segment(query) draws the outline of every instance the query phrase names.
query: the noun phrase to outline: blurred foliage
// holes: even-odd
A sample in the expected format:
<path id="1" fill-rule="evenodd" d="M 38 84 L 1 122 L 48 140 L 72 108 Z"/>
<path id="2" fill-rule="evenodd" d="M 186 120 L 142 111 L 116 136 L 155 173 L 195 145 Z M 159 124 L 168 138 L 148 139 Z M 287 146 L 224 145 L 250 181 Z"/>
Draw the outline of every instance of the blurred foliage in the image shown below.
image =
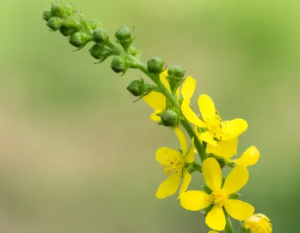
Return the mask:
<path id="1" fill-rule="evenodd" d="M 141 100 L 134 104 L 133 99 L 126 90 L 128 83 L 140 74 L 132 70 L 122 78 L 110 71 L 108 62 L 96 66 L 86 49 L 73 53 L 74 48 L 57 33 L 49 32 L 41 17 L 42 11 L 50 7 L 51 1 L 27 0 L 0 1 L 2 29 L 1 34 L 0 59 L 1 63 L 0 78 L 0 211 L 1 231 L 9 233 L 55 232 L 59 233 L 100 232 L 206 232 L 202 215 L 183 210 L 174 198 L 162 201 L 156 200 L 154 194 L 164 175 L 154 158 L 155 150 L 161 146 L 178 147 L 174 133 L 149 121 L 150 110 Z M 74 6 L 89 17 L 99 19 L 113 36 L 116 29 L 121 25 L 133 27 L 136 37 L 135 45 L 142 50 L 144 60 L 157 55 L 164 59 L 167 64 L 179 64 L 199 82 L 193 102 L 196 107 L 196 96 L 201 93 L 208 93 L 214 98 L 224 120 L 239 117 L 249 120 L 249 129 L 241 138 L 239 152 L 243 152 L 249 145 L 256 145 L 261 151 L 261 159 L 256 166 L 250 168 L 250 181 L 242 192 L 244 200 L 256 206 L 257 212 L 263 212 L 271 218 L 276 232 L 288 232 L 297 229 L 297 210 L 300 204 L 296 201 L 300 193 L 299 173 L 298 169 L 300 146 L 298 142 L 300 127 L 299 91 L 300 3 L 292 0 L 280 1 L 263 0 L 241 1 L 201 0 L 164 0 L 135 0 L 87 1 L 74 0 Z M 191 188 L 200 188 L 203 182 L 195 173 Z"/>

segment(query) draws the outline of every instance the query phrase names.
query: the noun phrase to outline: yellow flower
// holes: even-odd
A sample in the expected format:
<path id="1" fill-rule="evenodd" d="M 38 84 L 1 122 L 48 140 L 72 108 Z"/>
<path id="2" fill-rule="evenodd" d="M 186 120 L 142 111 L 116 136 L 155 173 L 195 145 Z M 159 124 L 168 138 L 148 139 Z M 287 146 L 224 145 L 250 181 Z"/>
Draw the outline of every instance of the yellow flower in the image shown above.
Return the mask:
<path id="1" fill-rule="evenodd" d="M 202 129 L 204 131 L 200 135 L 200 139 L 208 143 L 207 148 L 208 154 L 211 150 L 215 152 L 214 154 L 224 157 L 232 157 L 236 153 L 238 141 L 238 136 L 247 130 L 248 126 L 247 122 L 242 119 L 236 119 L 229 121 L 222 121 L 221 117 L 215 107 L 213 100 L 207 95 L 200 95 L 198 99 L 198 104 L 199 108 L 203 121 L 196 115 L 190 107 L 188 101 L 183 101 L 181 108 L 184 115 L 187 119 L 189 121 L 196 126 Z"/>
<path id="2" fill-rule="evenodd" d="M 213 158 L 204 159 L 202 170 L 205 182 L 212 191 L 210 195 L 202 191 L 188 191 L 180 195 L 180 203 L 183 208 L 193 211 L 197 211 L 205 208 L 213 204 L 212 208 L 206 217 L 206 224 L 212 229 L 220 231 L 224 230 L 226 223 L 225 214 L 223 210 L 223 207 L 232 218 L 242 221 L 248 219 L 254 212 L 254 207 L 251 205 L 240 200 L 230 199 L 230 194 L 236 193 L 238 191 L 246 184 L 249 178 L 249 172 L 245 166 L 239 165 L 233 168 L 225 180 L 223 187 L 222 186 L 222 172 L 219 163 Z"/>
<path id="3" fill-rule="evenodd" d="M 176 150 L 165 147 L 158 149 L 156 153 L 156 159 L 159 163 L 163 165 L 164 167 L 165 174 L 169 175 L 169 177 L 161 183 L 156 193 L 156 197 L 159 199 L 163 199 L 174 194 L 178 189 L 180 185 L 181 179 L 183 177 L 182 185 L 181 186 L 179 195 L 185 192 L 191 180 L 191 176 L 189 172 L 185 166 L 185 164 L 194 162 L 194 142 L 193 138 L 189 151 L 188 148 L 186 138 L 184 133 L 179 127 L 175 128 L 175 132 L 179 140 L 181 147 L 181 152 Z"/>
<path id="4" fill-rule="evenodd" d="M 272 225 L 269 218 L 266 216 L 262 214 L 255 214 L 249 218 L 245 221 L 245 228 L 251 230 L 251 233 L 271 233 L 272 231 Z"/>
<path id="5" fill-rule="evenodd" d="M 166 110 L 167 104 L 167 100 L 165 96 L 162 93 L 153 91 L 143 97 L 143 100 L 151 107 L 155 109 L 153 113 L 149 117 L 154 121 L 160 121 L 160 117 L 156 115 Z M 182 94 L 184 100 L 189 103 L 192 96 L 194 92 L 196 84 L 196 80 L 190 76 L 185 79 L 185 80 L 181 90 L 181 94 Z M 167 79 L 168 71 L 166 70 L 160 74 L 160 80 L 171 93 L 170 86 L 170 85 Z M 177 90 L 177 99 L 179 95 L 179 90 Z"/>
<path id="6" fill-rule="evenodd" d="M 214 231 L 210 231 L 207 233 L 217 233 L 219 232 Z"/>

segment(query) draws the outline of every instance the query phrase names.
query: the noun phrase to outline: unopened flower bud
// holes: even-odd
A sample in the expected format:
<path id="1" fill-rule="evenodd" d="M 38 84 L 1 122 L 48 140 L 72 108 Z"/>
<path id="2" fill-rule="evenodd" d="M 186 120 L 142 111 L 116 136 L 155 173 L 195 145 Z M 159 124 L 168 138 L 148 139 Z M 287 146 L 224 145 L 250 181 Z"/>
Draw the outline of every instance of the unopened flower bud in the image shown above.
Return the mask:
<path id="1" fill-rule="evenodd" d="M 52 14 L 57 16 L 59 12 L 59 9 L 61 5 L 61 3 L 57 2 L 55 2 L 51 4 L 51 12 Z"/>
<path id="2" fill-rule="evenodd" d="M 172 65 L 172 66 L 168 68 L 168 75 L 175 77 L 178 79 L 182 79 L 184 77 L 185 73 L 185 71 L 178 65 Z"/>
<path id="3" fill-rule="evenodd" d="M 164 61 L 157 57 L 155 57 L 151 59 L 147 62 L 147 67 L 149 72 L 151 73 L 155 73 L 157 74 L 162 72 L 164 67 Z"/>
<path id="4" fill-rule="evenodd" d="M 176 112 L 172 110 L 168 110 L 164 111 L 160 116 L 161 116 L 161 123 L 165 126 L 171 127 L 175 127 L 179 125 L 180 119 L 180 118 Z"/>
<path id="5" fill-rule="evenodd" d="M 105 43 L 108 39 L 108 35 L 106 29 L 100 28 L 98 28 L 94 30 L 93 35 L 93 40 L 97 43 Z"/>
<path id="6" fill-rule="evenodd" d="M 47 23 L 47 26 L 53 30 L 55 31 L 59 29 L 59 28 L 63 26 L 63 20 L 58 17 L 51 17 Z"/>
<path id="7" fill-rule="evenodd" d="M 100 60 L 100 62 L 102 62 L 107 58 L 113 54 L 113 52 L 110 48 L 105 45 L 99 44 L 94 44 L 90 50 L 89 51 L 91 55 L 92 56 L 96 59 Z"/>
<path id="8" fill-rule="evenodd" d="M 130 29 L 126 27 L 122 26 L 116 31 L 115 36 L 116 38 L 120 43 L 124 49 L 126 51 L 127 51 L 133 41 L 133 38 Z"/>
<path id="9" fill-rule="evenodd" d="M 92 37 L 89 35 L 83 32 L 75 32 L 71 37 L 69 42 L 74 46 L 80 48 L 84 47 L 86 44 L 92 40 Z"/>
<path id="10" fill-rule="evenodd" d="M 73 34 L 78 30 L 74 28 L 70 28 L 63 26 L 59 29 L 59 30 L 63 36 L 67 37 L 72 35 Z"/>
<path id="11" fill-rule="evenodd" d="M 72 16 L 74 15 L 74 11 L 71 5 L 69 4 L 63 4 L 59 2 L 56 2 L 51 5 L 51 11 L 52 15 L 64 18 L 67 17 Z"/>
<path id="12" fill-rule="evenodd" d="M 45 21 L 48 21 L 52 16 L 51 12 L 49 11 L 44 11 L 42 16 Z"/>
<path id="13" fill-rule="evenodd" d="M 98 21 L 94 19 L 90 19 L 88 22 L 89 25 L 92 30 L 94 30 L 98 28 L 101 28 L 102 26 L 102 24 Z"/>
<path id="14" fill-rule="evenodd" d="M 121 56 L 115 56 L 113 60 L 112 59 L 111 68 L 117 73 L 121 73 L 121 72 L 125 73 L 129 66 L 127 61 L 126 58 L 125 58 Z"/>
<path id="15" fill-rule="evenodd" d="M 131 38 L 131 32 L 129 28 L 122 26 L 116 31 L 115 36 L 119 41 L 126 40 Z"/>
<path id="16" fill-rule="evenodd" d="M 128 91 L 134 96 L 141 96 L 143 93 L 143 84 L 144 84 L 143 80 L 135 80 L 131 82 L 127 88 Z"/>

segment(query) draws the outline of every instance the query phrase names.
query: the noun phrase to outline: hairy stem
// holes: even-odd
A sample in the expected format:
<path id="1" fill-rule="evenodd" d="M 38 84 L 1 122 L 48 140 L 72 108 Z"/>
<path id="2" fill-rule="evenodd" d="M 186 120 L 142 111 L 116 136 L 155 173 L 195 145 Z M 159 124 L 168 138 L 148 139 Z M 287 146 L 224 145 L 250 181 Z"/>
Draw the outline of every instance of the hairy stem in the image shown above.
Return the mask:
<path id="1" fill-rule="evenodd" d="M 234 231 L 232 225 L 231 220 L 227 212 L 225 210 L 226 223 L 225 232 L 228 233 L 234 233 Z"/>

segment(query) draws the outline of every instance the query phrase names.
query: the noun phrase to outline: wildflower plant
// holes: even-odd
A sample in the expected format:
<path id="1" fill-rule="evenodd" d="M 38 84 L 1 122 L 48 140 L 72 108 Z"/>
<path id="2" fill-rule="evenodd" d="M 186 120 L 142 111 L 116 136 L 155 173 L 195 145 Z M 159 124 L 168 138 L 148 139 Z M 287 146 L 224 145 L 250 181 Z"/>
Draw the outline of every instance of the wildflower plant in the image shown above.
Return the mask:
<path id="1" fill-rule="evenodd" d="M 272 226 L 268 217 L 262 214 L 255 214 L 254 206 L 238 199 L 241 197 L 237 192 L 245 186 L 249 179 L 249 172 L 247 167 L 256 164 L 260 156 L 259 150 L 253 146 L 249 147 L 237 160 L 231 160 L 236 153 L 238 144 L 238 137 L 247 130 L 248 125 L 245 120 L 237 118 L 230 121 L 223 121 L 215 107 L 213 100 L 206 94 L 199 95 L 198 104 L 201 117 L 192 110 L 190 104 L 196 85 L 196 80 L 190 76 L 185 79 L 185 71 L 178 65 L 172 65 L 167 68 L 163 60 L 157 57 L 150 59 L 145 65 L 141 60 L 141 52 L 132 45 L 135 38 L 129 28 L 123 26 L 116 30 L 113 40 L 109 35 L 107 31 L 99 21 L 92 19 L 87 19 L 80 13 L 74 10 L 72 5 L 56 2 L 51 5 L 51 9 L 43 12 L 43 19 L 47 22 L 47 26 L 53 31 L 59 31 L 63 36 L 68 38 L 69 43 L 80 50 L 89 43 L 93 43 L 89 52 L 99 63 L 103 63 L 107 58 L 112 57 L 111 67 L 114 72 L 124 75 L 130 69 L 138 69 L 153 82 L 149 83 L 143 79 L 133 80 L 126 89 L 134 96 L 146 102 L 154 111 L 149 118 L 161 125 L 173 130 L 179 141 L 181 150 L 177 150 L 166 147 L 160 148 L 156 151 L 156 160 L 161 164 L 166 175 L 166 179 L 160 184 L 156 192 L 157 199 L 163 199 L 175 194 L 178 189 L 178 201 L 183 208 L 192 211 L 201 211 L 205 216 L 205 222 L 211 229 L 210 233 L 221 231 L 228 233 L 234 233 L 231 221 L 231 217 L 240 222 L 242 233 L 272 233 Z M 187 190 L 195 171 L 204 177 L 205 183 L 200 190 Z M 226 179 L 222 175 L 222 169 L 227 166 L 232 169 Z M 200 157 L 201 164 L 195 162 L 195 155 Z M 190 142 L 187 141 L 186 134 L 190 137 Z"/>

